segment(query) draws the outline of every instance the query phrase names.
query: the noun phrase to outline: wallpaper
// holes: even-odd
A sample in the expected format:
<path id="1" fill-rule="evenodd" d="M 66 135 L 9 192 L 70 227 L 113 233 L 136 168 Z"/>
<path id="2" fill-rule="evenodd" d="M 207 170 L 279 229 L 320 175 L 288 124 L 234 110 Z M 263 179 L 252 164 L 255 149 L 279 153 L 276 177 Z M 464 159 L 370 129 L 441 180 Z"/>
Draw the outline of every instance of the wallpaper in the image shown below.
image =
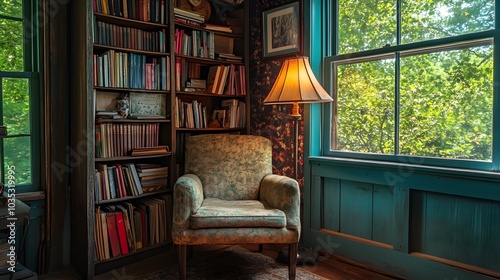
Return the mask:
<path id="1" fill-rule="evenodd" d="M 268 59 L 264 60 L 262 53 L 262 12 L 266 10 L 285 4 L 290 3 L 290 1 L 281 1 L 249 0 L 250 12 L 250 47 L 249 68 L 250 78 L 249 82 L 250 88 L 250 126 L 251 134 L 263 136 L 272 140 L 273 144 L 273 173 L 294 178 L 294 162 L 293 158 L 294 148 L 294 124 L 293 119 L 289 116 L 293 105 L 264 105 L 263 102 L 270 90 L 280 70 L 283 59 L 270 60 Z M 298 179 L 302 191 L 303 185 L 303 122 L 301 119 L 299 126 Z M 300 104 L 300 113 L 303 114 L 303 108 Z"/>

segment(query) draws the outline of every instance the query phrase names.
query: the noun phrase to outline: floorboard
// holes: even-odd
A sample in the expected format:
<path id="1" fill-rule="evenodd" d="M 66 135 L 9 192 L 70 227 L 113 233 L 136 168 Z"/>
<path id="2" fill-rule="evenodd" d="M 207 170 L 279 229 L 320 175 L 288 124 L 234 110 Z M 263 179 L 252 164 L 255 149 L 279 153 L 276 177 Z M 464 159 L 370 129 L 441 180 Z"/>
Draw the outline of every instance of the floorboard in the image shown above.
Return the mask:
<path id="1" fill-rule="evenodd" d="M 331 255 L 323 256 L 319 257 L 320 261 L 315 265 L 305 265 L 299 266 L 305 269 L 328 279 L 337 280 L 359 280 L 364 279 L 393 280 L 397 278 L 386 275 L 382 272 L 378 272 L 366 267 L 363 267 L 350 261 L 346 260 Z M 175 250 L 168 250 L 168 251 L 132 264 L 95 276 L 94 280 L 125 279 L 130 279 L 164 269 L 177 263 Z M 205 256 L 209 257 L 211 253 L 230 247 L 226 245 L 205 245 L 201 246 L 193 246 L 191 252 L 191 257 L 201 257 Z M 78 279 L 77 275 L 70 269 L 66 269 L 59 272 L 46 275 L 39 275 L 40 280 Z M 277 258 L 279 253 L 283 246 L 279 245 L 271 245 L 265 244 L 261 253 L 272 258 Z M 241 245 L 246 249 L 258 253 L 258 245 Z"/>

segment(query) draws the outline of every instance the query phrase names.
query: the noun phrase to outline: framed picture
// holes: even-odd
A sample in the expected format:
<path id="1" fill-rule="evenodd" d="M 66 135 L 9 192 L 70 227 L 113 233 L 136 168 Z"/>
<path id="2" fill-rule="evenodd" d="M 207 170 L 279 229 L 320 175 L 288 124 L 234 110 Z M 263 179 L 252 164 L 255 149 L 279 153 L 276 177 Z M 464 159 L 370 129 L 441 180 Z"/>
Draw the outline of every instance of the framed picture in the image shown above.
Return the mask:
<path id="1" fill-rule="evenodd" d="M 212 116 L 211 120 L 213 121 L 217 121 L 218 123 L 218 127 L 223 129 L 225 121 L 225 117 L 226 111 L 224 110 L 214 110 Z"/>
<path id="2" fill-rule="evenodd" d="M 264 11 L 262 16 L 263 20 L 263 58 L 288 56 L 291 55 L 300 54 L 302 41 L 301 14 L 299 1 L 268 10 Z"/>

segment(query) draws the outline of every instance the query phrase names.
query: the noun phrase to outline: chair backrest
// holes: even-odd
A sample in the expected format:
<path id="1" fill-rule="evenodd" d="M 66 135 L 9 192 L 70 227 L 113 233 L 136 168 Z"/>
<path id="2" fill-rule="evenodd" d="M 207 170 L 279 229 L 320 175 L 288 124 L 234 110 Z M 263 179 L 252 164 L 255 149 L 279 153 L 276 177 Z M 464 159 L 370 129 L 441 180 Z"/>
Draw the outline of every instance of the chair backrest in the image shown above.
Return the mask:
<path id="1" fill-rule="evenodd" d="M 272 173 L 272 144 L 270 140 L 261 136 L 247 135 L 217 134 L 201 135 L 191 136 L 186 139 L 185 160 L 185 174 L 189 173 L 198 175 L 203 185 L 204 192 L 204 196 L 228 200 L 240 200 L 257 199 L 259 192 L 259 185 L 264 176 Z"/>

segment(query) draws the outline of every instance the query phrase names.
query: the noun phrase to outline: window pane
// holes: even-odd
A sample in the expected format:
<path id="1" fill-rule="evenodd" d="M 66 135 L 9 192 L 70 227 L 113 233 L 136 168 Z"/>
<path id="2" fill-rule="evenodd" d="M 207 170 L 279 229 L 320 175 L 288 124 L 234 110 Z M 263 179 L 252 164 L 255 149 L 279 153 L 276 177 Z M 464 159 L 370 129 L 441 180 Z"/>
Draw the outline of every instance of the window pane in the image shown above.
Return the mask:
<path id="1" fill-rule="evenodd" d="M 394 71 L 394 60 L 391 59 L 338 66 L 336 109 L 337 109 L 337 119 L 335 123 L 337 127 L 337 143 L 334 142 L 332 148 L 338 150 L 373 153 L 394 153 Z"/>
<path id="2" fill-rule="evenodd" d="M 0 71 L 18 71 L 16 72 L 24 71 L 23 56 L 24 51 L 23 28 L 22 22 L 18 21 L 9 20 L 0 18 Z"/>
<path id="3" fill-rule="evenodd" d="M 416 0 L 402 1 L 402 14 L 401 43 L 410 43 L 420 41 L 447 37 L 469 33 L 493 29 L 495 21 L 494 14 L 494 0 L 482 0 L 478 1 L 462 0 L 444 0 L 438 1 Z"/>
<path id="4" fill-rule="evenodd" d="M 7 172 L 9 166 L 14 166 L 15 170 L 15 181 L 16 185 L 31 184 L 32 180 L 31 175 L 31 148 L 30 137 L 19 137 L 17 138 L 7 138 L 3 139 L 4 143 L 4 164 L 5 172 Z M 8 182 L 4 178 L 4 182 Z"/>
<path id="5" fill-rule="evenodd" d="M 18 18 L 22 18 L 22 1 L 24 0 L 2 0 L 1 2 L 0 15 L 4 15 Z"/>
<path id="6" fill-rule="evenodd" d="M 392 0 L 368 1 L 339 0 L 339 36 L 338 49 L 340 54 L 380 48 L 388 44 L 396 45 L 396 1 Z"/>
<path id="7" fill-rule="evenodd" d="M 492 121 L 493 99 L 493 51 L 491 46 L 459 50 L 446 51 L 402 58 L 401 63 L 401 93 L 400 102 L 401 106 L 400 135 L 400 153 L 406 155 L 483 160 L 492 160 Z"/>
<path id="8" fill-rule="evenodd" d="M 28 79 L 20 78 L 4 78 L 2 81 L 2 95 L 3 117 L 3 125 L 7 127 L 9 135 L 26 134 L 30 134 L 30 114 L 29 83 Z"/>

